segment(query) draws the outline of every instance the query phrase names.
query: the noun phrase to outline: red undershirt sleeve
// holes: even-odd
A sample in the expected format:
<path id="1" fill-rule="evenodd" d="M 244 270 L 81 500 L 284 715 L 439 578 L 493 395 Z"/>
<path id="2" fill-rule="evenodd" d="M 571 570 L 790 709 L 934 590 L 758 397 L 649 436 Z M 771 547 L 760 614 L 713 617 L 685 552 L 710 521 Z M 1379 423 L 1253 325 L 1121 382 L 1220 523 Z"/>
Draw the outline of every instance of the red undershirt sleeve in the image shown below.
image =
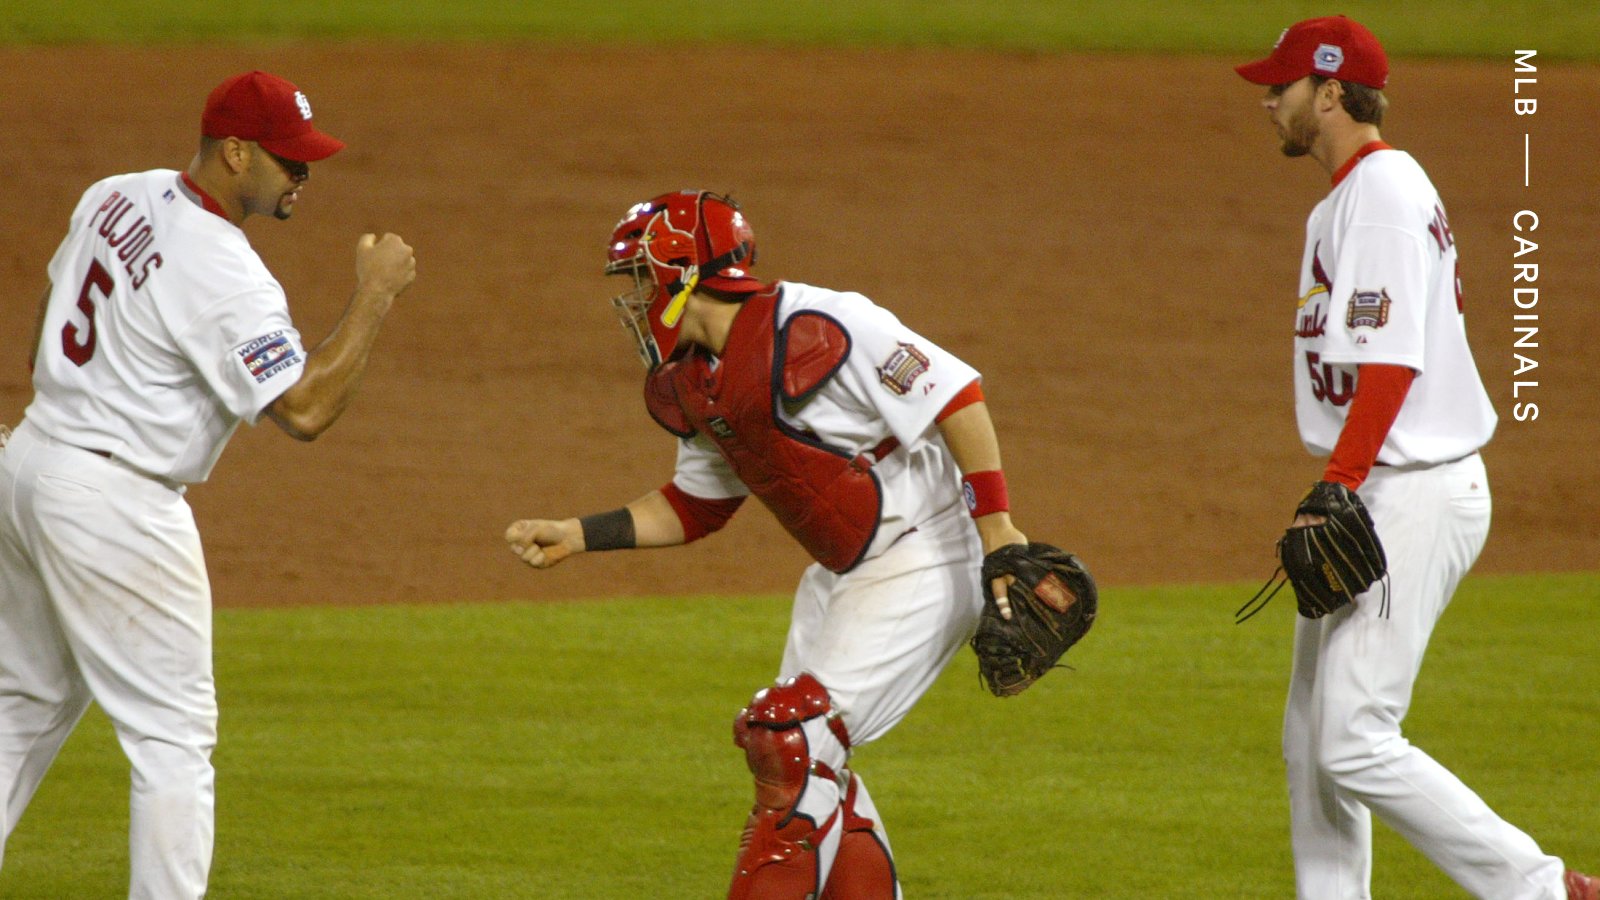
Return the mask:
<path id="1" fill-rule="evenodd" d="M 935 419 L 936 423 L 942 422 L 952 414 L 967 406 L 984 400 L 979 381 L 974 380 L 955 395 L 937 415 Z"/>
<path id="2" fill-rule="evenodd" d="M 1358 367 L 1357 383 L 1346 420 L 1323 476 L 1323 480 L 1343 484 L 1353 490 L 1357 489 L 1366 479 L 1397 416 L 1416 374 L 1414 370 L 1406 366 L 1385 364 L 1363 364 Z"/>
<path id="3" fill-rule="evenodd" d="M 707 499 L 688 494 L 669 481 L 659 491 L 675 511 L 683 527 L 685 543 L 692 542 L 722 528 L 746 498 L 742 496 L 718 499 Z"/>

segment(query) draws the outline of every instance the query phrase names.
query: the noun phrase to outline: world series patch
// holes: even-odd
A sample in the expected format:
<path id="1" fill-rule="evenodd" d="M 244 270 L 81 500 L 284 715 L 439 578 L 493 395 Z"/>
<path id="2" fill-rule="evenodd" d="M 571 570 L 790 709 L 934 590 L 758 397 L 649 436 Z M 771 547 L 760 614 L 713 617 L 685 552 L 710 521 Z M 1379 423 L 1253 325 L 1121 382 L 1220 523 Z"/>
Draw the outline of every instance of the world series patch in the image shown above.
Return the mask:
<path id="1" fill-rule="evenodd" d="M 1366 327 L 1375 329 L 1383 327 L 1388 321 L 1391 302 L 1384 288 L 1377 291 L 1357 291 L 1349 302 L 1346 320 L 1346 324 L 1348 328 Z"/>
<path id="2" fill-rule="evenodd" d="M 878 368 L 881 383 L 896 395 L 903 395 L 909 392 L 916 379 L 928 370 L 931 360 L 912 344 L 899 342 L 895 351 L 884 364 Z"/>
<path id="3" fill-rule="evenodd" d="M 1338 72 L 1344 61 L 1344 52 L 1340 46 L 1324 43 L 1319 45 L 1313 56 L 1313 65 L 1316 71 L 1328 75 L 1332 75 Z"/>
<path id="4" fill-rule="evenodd" d="M 256 338 L 237 347 L 233 351 L 251 377 L 259 384 L 277 374 L 303 362 L 295 343 L 287 332 L 280 330 Z"/>

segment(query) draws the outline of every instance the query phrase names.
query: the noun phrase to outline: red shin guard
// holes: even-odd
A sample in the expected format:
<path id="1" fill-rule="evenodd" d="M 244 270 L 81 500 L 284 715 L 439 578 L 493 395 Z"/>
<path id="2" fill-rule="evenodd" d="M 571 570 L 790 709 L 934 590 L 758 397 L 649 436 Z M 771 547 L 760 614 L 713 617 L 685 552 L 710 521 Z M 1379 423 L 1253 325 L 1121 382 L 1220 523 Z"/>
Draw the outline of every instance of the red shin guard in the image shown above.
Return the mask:
<path id="1" fill-rule="evenodd" d="M 875 821 L 857 813 L 855 804 L 859 780 L 852 774 L 842 809 L 844 833 L 821 900 L 896 900 L 897 880 L 890 852 L 875 831 Z"/>
<path id="2" fill-rule="evenodd" d="M 842 726 L 827 718 L 831 708 L 825 689 L 811 675 L 804 675 L 758 693 L 749 707 L 742 711 L 734 722 L 734 743 L 745 749 L 749 768 L 755 780 L 755 802 L 742 834 L 739 853 L 728 894 L 729 900 L 803 900 L 818 897 L 822 872 L 821 849 L 835 837 L 841 817 L 835 769 L 815 756 L 807 730 L 814 731 L 827 746 L 825 754 L 841 767 L 847 751 Z M 827 727 L 805 727 L 813 719 Z"/>
<path id="3" fill-rule="evenodd" d="M 831 817 L 820 827 L 816 827 L 810 818 L 791 815 L 792 811 L 763 809 L 758 805 L 752 811 L 741 837 L 740 850 L 728 896 L 729 900 L 801 900 L 816 897 L 820 871 L 817 846 L 838 817 Z"/>

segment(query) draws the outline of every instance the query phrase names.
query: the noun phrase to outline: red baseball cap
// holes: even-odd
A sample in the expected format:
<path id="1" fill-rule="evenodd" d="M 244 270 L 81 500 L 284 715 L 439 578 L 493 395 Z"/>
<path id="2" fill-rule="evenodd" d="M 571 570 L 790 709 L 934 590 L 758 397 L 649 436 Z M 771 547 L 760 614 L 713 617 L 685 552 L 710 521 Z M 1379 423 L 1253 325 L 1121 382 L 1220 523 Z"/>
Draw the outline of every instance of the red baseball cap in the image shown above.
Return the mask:
<path id="1" fill-rule="evenodd" d="M 1367 28 L 1343 15 L 1303 20 L 1285 29 L 1268 58 L 1236 67 L 1236 71 L 1248 81 L 1263 85 L 1278 85 L 1291 83 L 1312 74 L 1353 82 L 1377 89 L 1385 87 L 1388 74 L 1388 62 L 1381 44 Z"/>
<path id="2" fill-rule="evenodd" d="M 201 129 L 203 135 L 213 138 L 234 137 L 255 142 L 273 154 L 299 162 L 311 162 L 326 159 L 345 147 L 343 142 L 313 127 L 311 106 L 303 93 L 289 81 L 263 71 L 253 71 L 228 78 L 216 87 L 207 99 L 202 116 Z"/>

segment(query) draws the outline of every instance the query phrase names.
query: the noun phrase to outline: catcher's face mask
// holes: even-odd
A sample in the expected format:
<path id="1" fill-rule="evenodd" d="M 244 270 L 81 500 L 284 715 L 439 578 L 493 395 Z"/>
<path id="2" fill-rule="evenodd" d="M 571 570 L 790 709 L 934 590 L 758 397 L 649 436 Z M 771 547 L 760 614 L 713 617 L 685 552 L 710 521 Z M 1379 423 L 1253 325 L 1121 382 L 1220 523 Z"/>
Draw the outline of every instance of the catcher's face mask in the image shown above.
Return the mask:
<path id="1" fill-rule="evenodd" d="M 648 267 L 643 265 L 624 267 L 608 265 L 607 274 L 625 274 L 632 278 L 633 288 L 613 297 L 611 301 L 624 327 L 633 336 L 642 361 L 648 370 L 653 368 L 663 360 L 660 345 L 649 326 L 650 310 L 658 293 L 658 288 Z"/>
<path id="2" fill-rule="evenodd" d="M 699 285 L 735 293 L 759 290 L 761 283 L 738 264 L 751 265 L 754 259 L 753 233 L 732 199 L 702 191 L 684 191 L 663 195 L 632 207 L 612 231 L 605 271 L 609 275 L 630 275 L 634 286 L 611 300 L 625 328 L 634 336 L 643 363 L 650 369 L 671 357 L 676 348 L 681 320 L 689 297 Z"/>

